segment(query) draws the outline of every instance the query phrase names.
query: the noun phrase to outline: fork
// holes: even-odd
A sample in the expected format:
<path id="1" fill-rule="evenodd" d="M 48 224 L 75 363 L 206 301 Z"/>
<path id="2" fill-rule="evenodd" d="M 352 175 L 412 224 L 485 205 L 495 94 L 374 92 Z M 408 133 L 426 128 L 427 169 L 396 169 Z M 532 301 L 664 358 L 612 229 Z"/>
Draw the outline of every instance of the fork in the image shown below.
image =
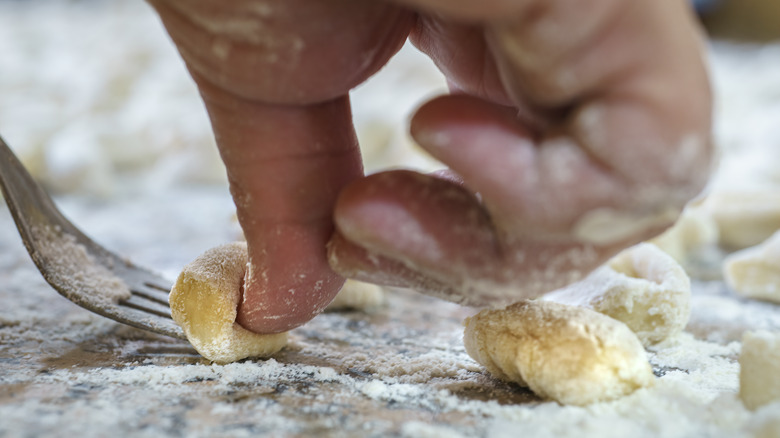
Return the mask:
<path id="1" fill-rule="evenodd" d="M 168 298 L 171 282 L 148 269 L 135 265 L 94 242 L 67 219 L 60 211 L 49 196 L 27 171 L 4 140 L 0 137 L 0 187 L 28 253 L 46 281 L 63 296 L 78 305 L 100 315 L 137 328 L 177 338 L 186 339 L 182 330 L 171 318 Z"/>

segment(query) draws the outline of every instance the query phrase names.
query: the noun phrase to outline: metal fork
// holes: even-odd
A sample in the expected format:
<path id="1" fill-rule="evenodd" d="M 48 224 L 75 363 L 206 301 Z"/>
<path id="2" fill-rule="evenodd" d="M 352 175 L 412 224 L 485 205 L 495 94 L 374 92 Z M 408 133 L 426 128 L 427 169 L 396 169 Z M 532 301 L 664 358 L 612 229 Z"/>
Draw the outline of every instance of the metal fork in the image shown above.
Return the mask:
<path id="1" fill-rule="evenodd" d="M 182 330 L 171 318 L 168 297 L 172 282 L 145 268 L 137 266 L 94 242 L 63 216 L 49 196 L 27 171 L 5 142 L 0 137 L 0 188 L 8 205 L 26 249 L 46 281 L 63 296 L 80 306 L 100 315 L 134 327 L 177 338 L 186 339 Z"/>

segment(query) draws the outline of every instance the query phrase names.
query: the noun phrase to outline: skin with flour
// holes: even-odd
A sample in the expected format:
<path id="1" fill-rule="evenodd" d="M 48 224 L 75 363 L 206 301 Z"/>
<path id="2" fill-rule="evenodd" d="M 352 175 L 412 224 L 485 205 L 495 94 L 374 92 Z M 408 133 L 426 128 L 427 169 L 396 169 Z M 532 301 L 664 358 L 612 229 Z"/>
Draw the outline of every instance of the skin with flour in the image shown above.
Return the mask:
<path id="1" fill-rule="evenodd" d="M 394 2 L 350 0 L 292 0 L 284 2 L 152 0 L 200 89 L 210 116 L 248 243 L 249 265 L 237 318 L 241 325 L 258 333 L 280 332 L 301 324 L 320 312 L 340 289 L 344 276 L 411 288 L 464 304 L 501 304 L 536 295 L 577 280 L 622 249 L 662 230 L 704 183 L 709 169 L 710 94 L 701 56 L 702 48 L 687 3 L 681 0 L 626 2 L 616 0 L 492 1 L 408 0 Z M 363 178 L 349 107 L 348 91 L 379 69 L 408 37 L 435 62 L 450 82 L 454 94 L 433 100 L 418 110 L 410 126 L 416 142 L 460 176 L 463 184 L 406 171 L 391 171 Z"/>

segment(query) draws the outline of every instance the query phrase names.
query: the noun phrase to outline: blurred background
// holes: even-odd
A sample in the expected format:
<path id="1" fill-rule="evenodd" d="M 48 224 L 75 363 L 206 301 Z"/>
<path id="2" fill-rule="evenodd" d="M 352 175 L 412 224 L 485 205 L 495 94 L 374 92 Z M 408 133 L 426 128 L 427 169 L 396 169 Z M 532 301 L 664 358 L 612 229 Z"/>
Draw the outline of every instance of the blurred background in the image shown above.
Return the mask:
<path id="1" fill-rule="evenodd" d="M 694 0 L 694 5 L 699 12 L 703 22 L 709 33 L 716 38 L 724 38 L 745 41 L 771 41 L 780 37 L 780 2 L 773 0 Z"/>

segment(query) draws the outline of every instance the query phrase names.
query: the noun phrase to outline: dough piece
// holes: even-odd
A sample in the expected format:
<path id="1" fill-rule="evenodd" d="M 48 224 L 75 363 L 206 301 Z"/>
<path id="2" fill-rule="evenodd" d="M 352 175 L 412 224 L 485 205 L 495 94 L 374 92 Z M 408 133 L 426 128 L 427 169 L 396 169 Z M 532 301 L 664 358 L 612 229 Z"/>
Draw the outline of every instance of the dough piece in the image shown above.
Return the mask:
<path id="1" fill-rule="evenodd" d="M 730 250 L 739 250 L 759 244 L 780 229 L 780 188 L 767 188 L 758 190 L 712 193 L 705 200 L 702 205 L 703 210 L 713 218 L 719 229 L 721 246 Z"/>
<path id="2" fill-rule="evenodd" d="M 638 336 L 644 346 L 652 345 L 680 333 L 685 327 L 690 317 L 690 305 L 691 289 L 690 280 L 680 265 L 666 253 L 649 243 L 643 243 L 622 252 L 579 282 L 549 293 L 541 298 L 543 300 L 584 307 L 592 309 L 624 323 Z"/>
<path id="3" fill-rule="evenodd" d="M 182 327 L 189 341 L 200 354 L 209 360 L 220 363 L 227 363 L 250 357 L 266 357 L 280 351 L 287 343 L 287 333 L 264 335 L 256 334 L 245 329 L 236 323 L 237 309 L 241 295 L 241 290 L 248 260 L 246 245 L 243 241 L 220 246 L 209 250 L 184 267 L 170 293 L 169 300 L 173 319 Z"/>
<path id="4" fill-rule="evenodd" d="M 749 424 L 749 436 L 753 438 L 776 438 L 780 437 L 780 415 L 777 413 L 780 412 L 780 404 L 777 406 L 769 407 L 756 413 L 751 420 Z"/>
<path id="5" fill-rule="evenodd" d="M 742 349 L 739 357 L 740 371 L 740 386 L 739 395 L 747 409 L 754 410 L 764 405 L 780 400 L 780 333 L 773 333 L 766 331 L 746 332 L 742 339 Z"/>
<path id="6" fill-rule="evenodd" d="M 334 311 L 348 309 L 367 310 L 381 306 L 385 302 L 383 289 L 379 286 L 350 279 L 348 279 L 333 301 L 326 307 L 325 311 Z"/>
<path id="7" fill-rule="evenodd" d="M 622 323 L 591 310 L 552 302 L 538 301 L 519 302 L 501 310 L 485 310 L 465 321 L 464 343 L 468 354 L 487 369 L 495 377 L 529 387 L 539 396 L 552 399 L 564 404 L 584 405 L 589 403 L 614 399 L 631 393 L 640 388 L 653 385 L 654 377 L 645 352 L 637 337 Z"/>
<path id="8" fill-rule="evenodd" d="M 762 244 L 733 253 L 724 260 L 724 278 L 729 286 L 741 295 L 752 298 L 767 300 L 780 303 L 780 231 Z"/>
<path id="9" fill-rule="evenodd" d="M 698 208 L 687 208 L 675 224 L 665 232 L 650 241 L 680 263 L 685 264 L 699 250 L 705 248 L 714 250 L 719 240 L 719 232 L 717 224 L 709 214 Z"/>

